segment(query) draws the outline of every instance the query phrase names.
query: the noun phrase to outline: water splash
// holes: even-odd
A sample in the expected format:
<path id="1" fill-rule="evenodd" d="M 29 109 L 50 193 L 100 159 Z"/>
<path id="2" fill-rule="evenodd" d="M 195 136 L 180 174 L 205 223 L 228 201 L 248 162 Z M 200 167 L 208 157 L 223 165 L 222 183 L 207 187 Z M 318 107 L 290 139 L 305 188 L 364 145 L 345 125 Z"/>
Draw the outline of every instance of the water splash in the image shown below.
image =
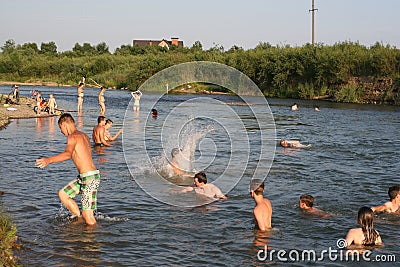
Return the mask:
<path id="1" fill-rule="evenodd" d="M 215 130 L 214 122 L 206 119 L 198 118 L 194 119 L 190 118 L 180 131 L 172 133 L 170 132 L 166 133 L 165 140 L 168 140 L 161 155 L 151 158 L 156 171 L 165 178 L 176 178 L 177 175 L 174 171 L 172 166 L 174 166 L 186 174 L 193 174 L 197 171 L 195 164 L 197 160 L 201 160 L 201 151 L 198 150 L 198 146 L 201 140 L 202 140 L 211 132 Z M 195 155 L 198 151 L 200 155 L 196 160 Z"/>

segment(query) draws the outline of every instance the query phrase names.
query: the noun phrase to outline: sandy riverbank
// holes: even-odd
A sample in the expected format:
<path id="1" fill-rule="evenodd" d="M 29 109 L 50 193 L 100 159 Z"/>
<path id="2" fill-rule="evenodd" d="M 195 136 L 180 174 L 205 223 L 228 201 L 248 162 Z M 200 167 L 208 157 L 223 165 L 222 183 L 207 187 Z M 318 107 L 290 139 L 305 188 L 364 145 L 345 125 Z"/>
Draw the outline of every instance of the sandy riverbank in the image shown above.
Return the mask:
<path id="1" fill-rule="evenodd" d="M 35 105 L 35 100 L 30 98 L 22 97 L 20 99 L 19 104 L 5 104 L 5 100 L 8 96 L 0 94 L 0 129 L 1 129 L 8 125 L 12 119 L 22 119 L 53 116 L 47 113 L 43 113 L 38 115 L 32 110 Z"/>

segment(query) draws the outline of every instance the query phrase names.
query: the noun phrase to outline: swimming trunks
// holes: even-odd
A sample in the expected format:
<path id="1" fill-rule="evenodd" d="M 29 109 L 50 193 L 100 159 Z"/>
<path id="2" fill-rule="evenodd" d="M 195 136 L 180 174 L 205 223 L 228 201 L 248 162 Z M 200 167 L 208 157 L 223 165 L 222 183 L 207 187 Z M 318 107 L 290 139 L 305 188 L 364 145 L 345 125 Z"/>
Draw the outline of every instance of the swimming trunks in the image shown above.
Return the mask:
<path id="1" fill-rule="evenodd" d="M 95 170 L 84 173 L 80 174 L 80 175 L 65 186 L 63 190 L 69 197 L 73 198 L 81 192 L 81 200 L 82 210 L 95 210 L 97 207 L 97 192 L 99 187 L 100 181 L 100 174 L 99 170 Z"/>
<path id="2" fill-rule="evenodd" d="M 100 143 L 95 143 L 94 146 L 102 146 L 104 144 Z"/>

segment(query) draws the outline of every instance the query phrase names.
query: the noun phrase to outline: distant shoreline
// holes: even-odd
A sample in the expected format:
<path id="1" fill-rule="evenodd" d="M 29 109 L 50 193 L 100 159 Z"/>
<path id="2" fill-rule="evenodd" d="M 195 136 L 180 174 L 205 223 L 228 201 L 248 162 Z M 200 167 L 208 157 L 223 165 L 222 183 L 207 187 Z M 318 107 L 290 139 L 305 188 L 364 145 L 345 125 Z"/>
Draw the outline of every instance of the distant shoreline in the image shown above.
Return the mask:
<path id="1" fill-rule="evenodd" d="M 43 82 L 39 81 L 35 82 L 23 82 L 5 81 L 0 81 L 0 85 L 6 85 L 13 86 L 11 85 L 26 86 L 40 86 L 59 87 L 72 87 L 74 86 L 63 84 L 59 84 L 55 82 Z"/>

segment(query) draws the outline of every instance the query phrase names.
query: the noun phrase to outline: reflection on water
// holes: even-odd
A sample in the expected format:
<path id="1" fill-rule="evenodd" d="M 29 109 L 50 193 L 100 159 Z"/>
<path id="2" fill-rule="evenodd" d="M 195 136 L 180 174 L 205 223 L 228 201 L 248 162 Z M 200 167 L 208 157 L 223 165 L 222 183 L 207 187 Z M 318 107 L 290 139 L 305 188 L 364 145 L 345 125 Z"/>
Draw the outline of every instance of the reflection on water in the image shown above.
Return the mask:
<path id="1" fill-rule="evenodd" d="M 0 190 L 5 192 L 1 199 L 16 224 L 23 249 L 19 254 L 23 266 L 257 266 L 270 263 L 257 261 L 257 251 L 265 244 L 271 249 L 321 250 L 335 247 L 337 239 L 345 237 L 348 229 L 356 227 L 356 215 L 360 206 L 376 206 L 386 201 L 388 187 L 398 183 L 400 142 L 399 138 L 400 120 L 399 107 L 349 105 L 324 102 L 298 101 L 299 109 L 294 115 L 289 107 L 295 101 L 271 99 L 270 104 L 276 118 L 277 138 L 296 139 L 312 145 L 309 149 L 287 150 L 277 146 L 274 162 L 266 180 L 265 196 L 273 205 L 272 233 L 253 231 L 252 211 L 255 206 L 247 191 L 250 175 L 246 173 L 233 190 L 228 193 L 228 200 L 196 208 L 185 208 L 167 205 L 148 196 L 136 183 L 139 173 L 150 183 L 159 183 L 146 174 L 156 171 L 150 166 L 141 166 L 141 159 L 148 155 L 139 155 L 131 161 L 137 162 L 132 177 L 124 160 L 135 147 L 122 147 L 122 141 L 115 141 L 111 147 L 101 149 L 93 148 L 93 157 L 102 177 L 98 197 L 97 226 L 91 229 L 78 222 L 57 222 L 61 206 L 56 192 L 77 174 L 71 161 L 53 164 L 42 170 L 34 168 L 34 159 L 53 155 L 65 150 L 65 138 L 59 130 L 57 123 L 58 117 L 23 120 L 16 120 L 0 133 L 2 152 L 0 179 Z M 391 214 L 376 214 L 375 227 L 380 233 L 385 245 L 372 253 L 400 255 L 398 244 L 399 216 Z M 90 136 L 98 115 L 96 91 L 89 88 L 85 91 L 84 113 L 80 116 L 73 114 L 80 129 Z M 111 90 L 106 94 L 107 115 L 117 122 L 122 122 L 125 108 L 131 98 L 128 92 Z M 299 196 L 306 193 L 318 198 L 318 207 L 334 216 L 324 219 L 303 217 L 297 206 Z M 54 89 L 58 105 L 66 109 L 76 109 L 76 89 L 54 88 L 43 88 L 44 95 Z M 152 107 L 146 104 L 151 95 L 143 94 L 140 113 L 128 112 L 133 116 L 125 124 L 135 133 L 141 129 L 140 124 L 145 122 Z M 214 179 L 225 166 L 223 160 L 230 152 L 221 138 L 215 145 L 218 149 L 217 158 L 208 169 L 207 177 Z M 158 104 L 159 115 L 157 120 L 150 119 L 147 127 L 161 128 L 166 115 L 166 106 L 183 102 L 187 96 L 169 96 L 167 101 Z M 155 131 L 148 131 L 149 154 L 161 156 L 159 144 L 150 140 Z M 357 265 L 349 263 L 326 261 L 322 263 L 298 262 L 297 266 L 320 265 Z M 176 195 L 182 201 L 202 202 L 195 194 Z M 203 140 L 201 151 L 206 152 L 213 149 L 212 141 Z M 230 96 L 215 96 L 227 102 L 238 102 Z M 237 112 L 246 112 L 245 106 L 233 106 Z M 249 132 L 256 134 L 257 128 L 248 123 Z M 374 262 L 373 266 L 391 266 L 383 263 Z M 255 152 L 249 163 L 257 161 Z M 318 105 L 321 111 L 315 112 L 313 106 Z M 195 152 L 195 158 L 206 157 Z M 251 117 L 244 114 L 244 118 L 251 121 Z"/>

